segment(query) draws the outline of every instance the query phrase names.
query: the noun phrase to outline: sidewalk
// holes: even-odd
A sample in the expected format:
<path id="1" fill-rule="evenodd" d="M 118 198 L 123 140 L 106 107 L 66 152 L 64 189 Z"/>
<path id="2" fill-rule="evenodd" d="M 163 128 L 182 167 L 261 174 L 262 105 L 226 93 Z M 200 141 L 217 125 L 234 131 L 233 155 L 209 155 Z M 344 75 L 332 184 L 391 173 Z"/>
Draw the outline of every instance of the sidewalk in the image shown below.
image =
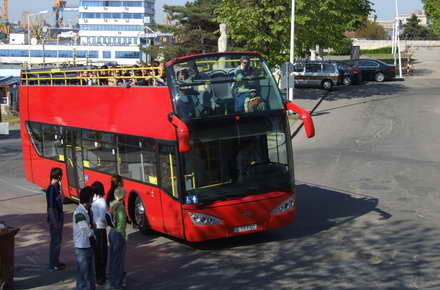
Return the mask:
<path id="1" fill-rule="evenodd" d="M 63 239 L 60 260 L 68 266 L 63 271 L 53 272 L 48 270 L 48 252 L 50 239 L 46 222 L 46 203 L 42 193 L 21 195 L 13 194 L 2 194 L 0 200 L 0 209 L 1 215 L 0 220 L 5 221 L 7 225 L 20 228 L 15 238 L 15 270 L 14 279 L 15 289 L 19 290 L 23 289 L 30 290 L 62 290 L 75 288 L 75 279 L 76 267 L 74 253 L 74 247 L 72 237 L 72 213 L 77 204 L 67 204 L 64 206 L 65 214 L 65 222 L 63 234 Z M 132 238 L 138 234 L 129 226 L 126 233 L 132 235 L 128 242 L 128 247 L 132 252 L 136 246 L 136 241 Z M 132 278 L 131 285 L 129 280 L 127 289 L 141 289 L 133 286 L 135 282 Z M 128 258 L 133 260 L 131 253 L 128 253 Z M 144 245 L 148 243 L 148 239 L 143 240 Z M 104 287 L 97 285 L 97 289 L 104 289 Z M 133 253 L 138 256 L 140 253 Z M 130 280 L 130 271 L 128 276 Z"/>

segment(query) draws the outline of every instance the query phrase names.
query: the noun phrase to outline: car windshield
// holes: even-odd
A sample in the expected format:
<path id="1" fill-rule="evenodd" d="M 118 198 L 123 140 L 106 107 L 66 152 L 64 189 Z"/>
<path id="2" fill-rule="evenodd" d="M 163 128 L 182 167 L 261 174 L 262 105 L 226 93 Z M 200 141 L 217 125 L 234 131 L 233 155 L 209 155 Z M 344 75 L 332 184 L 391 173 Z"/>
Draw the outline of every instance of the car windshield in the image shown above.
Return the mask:
<path id="1" fill-rule="evenodd" d="M 290 170 L 289 157 L 291 153 L 291 144 L 282 110 L 258 116 L 252 115 L 244 116 L 240 119 L 230 118 L 219 120 L 214 124 L 208 121 L 194 122 L 198 125 L 193 127 L 193 136 L 194 144 L 191 151 L 183 154 L 184 170 L 186 193 L 196 195 L 201 203 L 211 202 L 246 195 L 277 191 L 287 191 L 291 189 L 293 175 Z M 218 129 L 212 131 L 213 127 Z"/>
<path id="2" fill-rule="evenodd" d="M 242 114 L 266 111 L 278 110 L 282 108 L 282 99 L 271 72 L 262 58 L 255 54 L 228 54 L 220 53 L 192 57 L 174 62 L 167 70 L 170 77 L 169 82 L 173 96 L 174 109 L 178 116 L 186 122 L 194 119 L 207 118 L 215 116 L 220 116 Z"/>

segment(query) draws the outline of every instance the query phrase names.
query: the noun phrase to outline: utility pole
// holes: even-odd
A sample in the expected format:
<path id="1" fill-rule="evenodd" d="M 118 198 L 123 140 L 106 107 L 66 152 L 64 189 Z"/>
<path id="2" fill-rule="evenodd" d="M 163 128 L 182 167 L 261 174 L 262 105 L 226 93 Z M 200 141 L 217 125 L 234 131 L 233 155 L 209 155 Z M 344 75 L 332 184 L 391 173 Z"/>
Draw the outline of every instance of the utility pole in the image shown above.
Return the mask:
<path id="1" fill-rule="evenodd" d="M 401 55 L 400 36 L 400 25 L 398 5 L 398 0 L 395 0 L 396 15 L 395 22 L 395 37 L 394 35 L 395 41 L 395 48 L 396 50 L 394 56 L 395 56 L 394 60 L 395 59 L 394 63 L 395 65 L 397 64 L 396 57 L 398 57 L 399 63 L 399 77 L 402 78 L 402 70 Z"/>
<path id="2" fill-rule="evenodd" d="M 291 0 L 291 23 L 290 44 L 290 62 L 293 66 L 294 60 L 294 47 L 295 27 L 295 0 Z M 291 80 L 291 86 L 289 86 L 289 93 L 288 98 L 291 102 L 293 100 L 294 84 L 294 76 L 293 71 L 290 76 L 290 72 L 291 71 L 287 70 L 288 77 L 287 78 L 287 83 L 290 83 Z"/>

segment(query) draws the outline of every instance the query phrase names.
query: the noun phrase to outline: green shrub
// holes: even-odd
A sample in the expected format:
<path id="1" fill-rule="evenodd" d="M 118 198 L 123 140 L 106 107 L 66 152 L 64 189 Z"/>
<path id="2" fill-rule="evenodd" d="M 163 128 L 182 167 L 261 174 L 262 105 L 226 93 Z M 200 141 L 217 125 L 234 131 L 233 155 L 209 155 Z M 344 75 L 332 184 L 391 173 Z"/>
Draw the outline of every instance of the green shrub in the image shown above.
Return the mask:
<path id="1" fill-rule="evenodd" d="M 352 40 L 348 38 L 344 38 L 344 39 L 337 43 L 333 49 L 332 51 L 326 53 L 326 55 L 349 55 L 351 54 L 352 44 Z"/>
<path id="2" fill-rule="evenodd" d="M 392 48 L 390 47 L 382 47 L 384 48 L 370 49 L 361 49 L 360 52 L 362 54 L 391 54 L 392 52 Z"/>

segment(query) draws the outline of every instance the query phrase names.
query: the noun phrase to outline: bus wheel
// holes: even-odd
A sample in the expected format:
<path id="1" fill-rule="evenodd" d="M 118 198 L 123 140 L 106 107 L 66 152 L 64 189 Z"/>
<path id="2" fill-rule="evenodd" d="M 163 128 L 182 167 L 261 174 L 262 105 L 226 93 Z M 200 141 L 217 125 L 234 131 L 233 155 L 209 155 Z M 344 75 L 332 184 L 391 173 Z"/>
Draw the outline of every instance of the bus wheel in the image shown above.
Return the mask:
<path id="1" fill-rule="evenodd" d="M 151 230 L 148 221 L 146 217 L 146 213 L 145 208 L 143 202 L 139 196 L 137 194 L 135 201 L 134 209 L 135 209 L 134 213 L 135 217 L 135 222 L 138 228 L 143 234 L 147 234 L 151 232 Z"/>

